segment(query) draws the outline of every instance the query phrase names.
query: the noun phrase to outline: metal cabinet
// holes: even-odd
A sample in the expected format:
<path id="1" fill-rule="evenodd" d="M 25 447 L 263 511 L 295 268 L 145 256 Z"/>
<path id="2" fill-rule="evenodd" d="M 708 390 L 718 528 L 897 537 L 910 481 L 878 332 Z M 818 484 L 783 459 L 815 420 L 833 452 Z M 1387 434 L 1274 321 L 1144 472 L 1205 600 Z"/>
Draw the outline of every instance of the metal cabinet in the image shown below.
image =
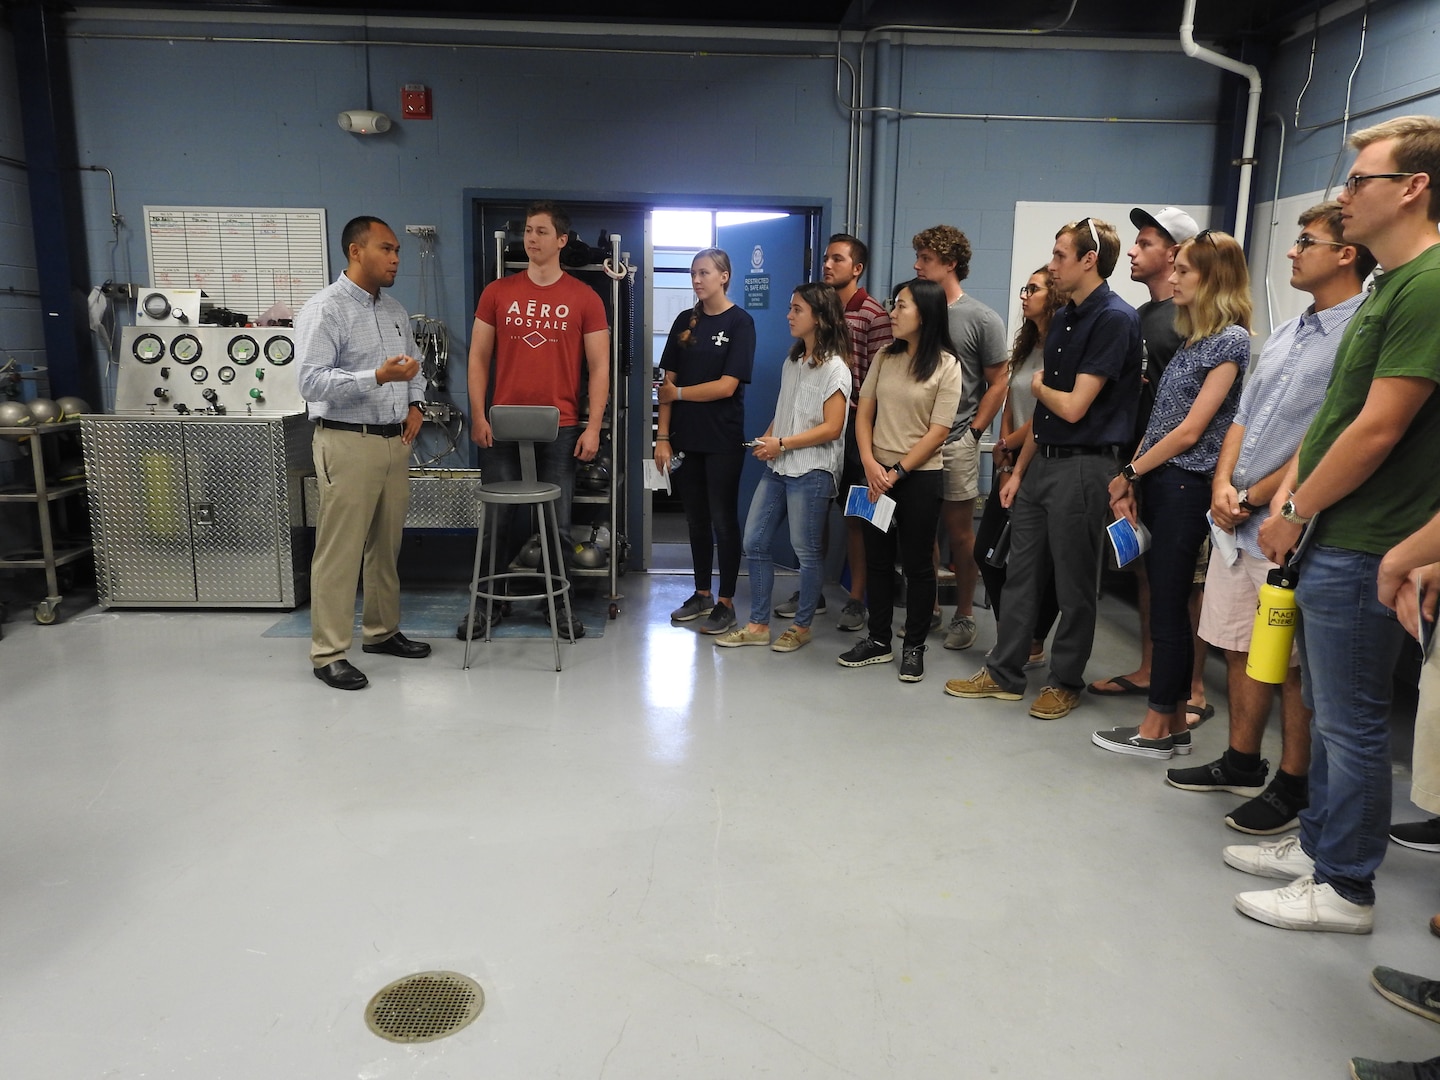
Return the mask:
<path id="1" fill-rule="evenodd" d="M 103 606 L 294 607 L 308 598 L 309 561 L 303 536 L 302 477 L 311 468 L 310 425 L 302 414 L 268 417 L 98 416 L 82 418 L 82 434 L 91 489 L 90 503 L 99 599 Z"/>

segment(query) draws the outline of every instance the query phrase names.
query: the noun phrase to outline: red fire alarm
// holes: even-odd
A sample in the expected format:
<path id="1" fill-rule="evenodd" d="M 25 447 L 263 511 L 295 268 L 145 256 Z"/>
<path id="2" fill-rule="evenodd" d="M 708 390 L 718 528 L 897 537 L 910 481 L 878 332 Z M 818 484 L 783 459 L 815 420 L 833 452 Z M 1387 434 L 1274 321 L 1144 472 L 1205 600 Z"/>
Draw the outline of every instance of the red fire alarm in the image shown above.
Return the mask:
<path id="1" fill-rule="evenodd" d="M 431 90 L 422 84 L 405 84 L 402 90 L 402 118 L 412 120 L 427 120 L 432 118 Z"/>

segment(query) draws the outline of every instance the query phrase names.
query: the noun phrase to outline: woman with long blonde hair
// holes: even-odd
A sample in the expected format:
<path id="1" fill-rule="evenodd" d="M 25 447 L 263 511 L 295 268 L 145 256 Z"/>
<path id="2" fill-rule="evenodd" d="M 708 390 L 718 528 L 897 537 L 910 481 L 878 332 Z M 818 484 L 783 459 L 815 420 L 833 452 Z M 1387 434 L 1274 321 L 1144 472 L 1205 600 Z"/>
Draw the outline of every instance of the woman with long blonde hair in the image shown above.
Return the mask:
<path id="1" fill-rule="evenodd" d="M 1188 606 L 1195 564 L 1206 533 L 1213 476 L 1222 442 L 1238 406 L 1242 376 L 1250 357 L 1251 304 L 1248 272 L 1243 249 L 1231 235 L 1209 229 L 1180 245 L 1171 274 L 1177 329 L 1184 341 L 1161 376 L 1151 417 L 1134 458 L 1110 485 L 1111 509 L 1131 522 L 1143 521 L 1152 536 L 1146 562 L 1151 585 L 1150 622 L 1153 658 L 1147 710 L 1141 725 L 1095 732 L 1091 739 L 1099 747 L 1122 754 L 1165 759 L 1190 752 L 1190 737 L 1183 708 L 1190 694 L 1193 642 Z"/>

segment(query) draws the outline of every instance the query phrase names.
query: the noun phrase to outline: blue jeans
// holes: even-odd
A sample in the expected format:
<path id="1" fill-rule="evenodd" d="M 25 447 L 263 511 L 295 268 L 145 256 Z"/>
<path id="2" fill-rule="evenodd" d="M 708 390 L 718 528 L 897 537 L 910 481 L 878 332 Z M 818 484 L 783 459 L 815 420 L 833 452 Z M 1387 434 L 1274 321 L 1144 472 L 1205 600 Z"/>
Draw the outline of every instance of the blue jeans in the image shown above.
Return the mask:
<path id="1" fill-rule="evenodd" d="M 579 463 L 574 454 L 582 427 L 560 427 L 557 437 L 553 442 L 536 444 L 535 449 L 538 480 L 559 485 L 561 492 L 556 508 L 563 543 L 568 543 L 576 470 Z M 515 442 L 497 442 L 490 447 L 478 449 L 478 461 L 484 482 L 522 479 L 518 446 Z M 510 507 L 500 506 L 495 508 L 496 531 L 491 535 L 501 538 L 497 562 L 508 564 L 533 534 L 531 518 L 528 514 L 517 520 Z"/>
<path id="2" fill-rule="evenodd" d="M 1207 476 L 1167 464 L 1140 478 L 1141 519 L 1151 534 L 1152 544 L 1145 557 L 1150 585 L 1150 632 L 1153 656 L 1148 705 L 1158 714 L 1173 715 L 1178 707 L 1189 700 L 1193 663 L 1193 634 L 1188 605 L 1193 586 L 1196 562 L 1208 530 L 1206 515 L 1210 505 L 1212 484 Z"/>
<path id="3" fill-rule="evenodd" d="M 746 521 L 742 547 L 749 566 L 751 599 L 750 623 L 769 625 L 774 575 L 771 547 L 780 525 L 788 519 L 790 541 L 799 562 L 799 598 L 794 624 L 803 628 L 811 625 L 822 587 L 823 574 L 822 533 L 835 483 L 829 471 L 817 468 L 799 476 L 783 476 L 766 467 L 756 488 Z"/>
<path id="4" fill-rule="evenodd" d="M 1302 558 L 1297 598 L 1301 615 L 1298 633 L 1304 703 L 1314 710 L 1309 778 L 1309 808 L 1300 814 L 1302 848 L 1315 862 L 1315 881 L 1331 885 L 1339 895 L 1357 904 L 1374 904 L 1373 878 L 1386 852 L 1391 809 L 1392 783 L 1388 726 L 1392 677 L 1405 634 L 1396 617 L 1375 599 L 1379 555 L 1315 545 Z"/>

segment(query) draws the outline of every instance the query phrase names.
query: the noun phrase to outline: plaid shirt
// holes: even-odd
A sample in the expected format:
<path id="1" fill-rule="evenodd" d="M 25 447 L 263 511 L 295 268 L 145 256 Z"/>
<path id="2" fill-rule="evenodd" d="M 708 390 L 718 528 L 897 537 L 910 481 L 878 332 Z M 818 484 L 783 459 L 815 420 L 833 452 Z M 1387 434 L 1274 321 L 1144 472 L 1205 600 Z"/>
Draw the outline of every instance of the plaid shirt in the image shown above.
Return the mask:
<path id="1" fill-rule="evenodd" d="M 853 409 L 857 407 L 863 382 L 875 355 L 893 340 L 890 316 L 883 306 L 860 286 L 845 305 L 845 318 L 851 334 L 854 363 L 852 370 L 853 382 L 849 405 Z"/>

